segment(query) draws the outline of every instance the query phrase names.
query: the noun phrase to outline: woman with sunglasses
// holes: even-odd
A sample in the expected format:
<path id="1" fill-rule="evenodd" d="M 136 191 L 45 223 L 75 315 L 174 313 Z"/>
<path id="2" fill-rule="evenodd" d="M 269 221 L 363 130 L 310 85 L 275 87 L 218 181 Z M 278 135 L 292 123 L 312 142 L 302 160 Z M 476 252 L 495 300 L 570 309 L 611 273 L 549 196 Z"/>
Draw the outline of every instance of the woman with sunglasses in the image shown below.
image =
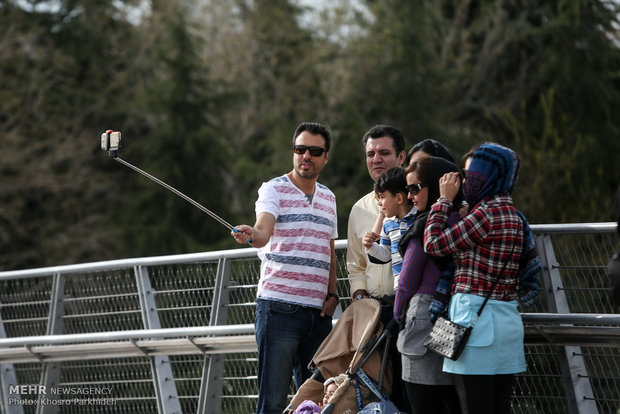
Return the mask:
<path id="1" fill-rule="evenodd" d="M 453 255 L 455 270 L 449 309 L 450 321 L 469 327 L 487 294 L 490 298 L 475 326 L 462 354 L 456 361 L 444 359 L 443 370 L 452 374 L 463 412 L 467 414 L 510 413 L 510 402 L 515 374 L 526 370 L 523 342 L 523 326 L 517 303 L 518 298 L 526 297 L 520 282 L 520 260 L 523 252 L 529 251 L 528 223 L 513 205 L 511 195 L 517 180 L 520 162 L 515 152 L 500 145 L 486 142 L 473 152 L 463 184 L 463 192 L 467 201 L 472 208 L 470 213 L 454 225 L 449 222 L 455 199 L 461 187 L 461 181 L 458 173 L 448 173 L 439 180 L 440 197 L 430 210 L 424 237 L 424 248 L 430 254 L 436 256 Z"/>
<path id="2" fill-rule="evenodd" d="M 415 222 L 403 238 L 400 245 L 403 262 L 399 283 L 396 292 L 394 311 L 394 317 L 403 327 L 397 339 L 397 346 L 402 356 L 402 375 L 413 414 L 422 413 L 440 413 L 451 414 L 460 412 L 458 398 L 450 375 L 442 371 L 443 358 L 427 350 L 423 344 L 432 328 L 430 307 L 443 271 L 448 264 L 446 260 L 428 256 L 423 250 L 423 235 L 430 206 L 439 196 L 439 179 L 446 173 L 453 172 L 458 173 L 459 169 L 454 163 L 438 157 L 425 157 L 411 163 L 405 171 L 409 191 L 408 196 L 413 202 L 418 211 Z M 458 215 L 455 211 L 448 221 L 452 223 L 458 221 Z"/>

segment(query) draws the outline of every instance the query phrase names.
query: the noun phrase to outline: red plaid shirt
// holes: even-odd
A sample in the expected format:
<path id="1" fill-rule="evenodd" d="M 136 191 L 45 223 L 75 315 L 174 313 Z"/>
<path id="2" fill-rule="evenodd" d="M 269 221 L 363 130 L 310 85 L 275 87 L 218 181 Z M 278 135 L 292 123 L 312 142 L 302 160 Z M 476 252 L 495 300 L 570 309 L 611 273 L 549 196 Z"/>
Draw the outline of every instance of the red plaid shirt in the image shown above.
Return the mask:
<path id="1" fill-rule="evenodd" d="M 424 236 L 424 247 L 428 254 L 439 256 L 453 254 L 455 265 L 455 275 L 452 286 L 452 293 L 467 293 L 484 296 L 489 292 L 493 282 L 505 266 L 501 278 L 490 297 L 492 299 L 508 301 L 517 299 L 516 291 L 519 262 L 523 244 L 524 226 L 513 205 L 511 197 L 506 195 L 496 195 L 477 204 L 470 214 L 452 226 L 447 228 L 447 220 L 452 209 L 452 204 L 443 198 L 433 205 L 429 214 Z"/>

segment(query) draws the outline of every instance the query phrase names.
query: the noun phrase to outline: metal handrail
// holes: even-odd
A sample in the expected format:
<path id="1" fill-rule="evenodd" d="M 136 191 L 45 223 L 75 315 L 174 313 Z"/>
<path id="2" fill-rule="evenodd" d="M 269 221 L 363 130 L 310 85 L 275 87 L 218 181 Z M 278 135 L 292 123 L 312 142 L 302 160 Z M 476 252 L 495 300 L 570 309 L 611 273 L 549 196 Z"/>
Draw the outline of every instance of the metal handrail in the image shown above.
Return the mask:
<path id="1" fill-rule="evenodd" d="M 256 256 L 256 248 L 239 248 L 212 252 L 206 252 L 160 256 L 123 259 L 76 264 L 63 265 L 48 267 L 0 272 L 0 280 L 20 278 L 27 278 L 79 272 L 94 272 L 138 266 L 149 266 L 167 264 L 175 264 L 213 261 L 225 257 L 232 259 L 252 257 Z M 602 222 L 600 223 L 540 224 L 530 225 L 534 234 L 582 233 L 609 233 L 617 230 L 617 222 Z M 335 242 L 336 250 L 346 249 L 347 239 L 342 239 Z"/>
<path id="2" fill-rule="evenodd" d="M 556 234 L 569 233 L 573 234 L 594 233 L 607 233 L 616 231 L 617 227 L 617 223 L 613 222 L 602 222 L 598 223 L 576 223 L 554 224 L 535 224 L 531 225 L 531 228 L 534 233 L 541 234 Z"/>
<path id="3" fill-rule="evenodd" d="M 0 339 L 0 349 L 9 347 L 22 345 L 26 346 L 39 345 L 70 344 L 75 343 L 126 340 L 161 338 L 180 337 L 217 336 L 229 336 L 249 334 L 254 334 L 254 324 L 239 324 L 237 325 L 225 325 L 194 327 L 131 330 L 121 331 L 96 332 L 76 334 L 46 335 L 36 336 L 14 337 Z"/>
<path id="4" fill-rule="evenodd" d="M 0 339 L 0 363 L 14 363 L 64 361 L 80 359 L 91 359 L 133 357 L 149 357 L 160 355 L 215 354 L 233 352 L 256 352 L 256 344 L 254 338 L 254 325 L 249 324 L 233 325 L 135 330 L 74 334 L 16 337 Z M 608 346 L 616 347 L 620 346 L 620 315 L 606 314 L 576 314 L 526 313 L 522 316 L 525 329 L 525 344 L 532 344 Z"/>
<path id="5" fill-rule="evenodd" d="M 219 336 L 224 337 L 233 337 L 237 335 L 254 335 L 254 324 L 237 324 L 232 325 L 147 329 L 69 334 L 0 338 L 0 348 L 6 348 L 18 346 L 70 344 L 78 343 L 162 338 L 181 337 Z M 532 325 L 549 324 L 553 325 L 582 324 L 581 328 L 600 326 L 610 326 L 618 331 L 620 336 L 620 315 L 612 314 L 564 314 L 542 313 L 522 313 L 522 319 L 525 325 Z"/>
<path id="6" fill-rule="evenodd" d="M 544 323 L 553 324 L 583 324 L 591 326 L 612 325 L 616 325 L 620 328 L 620 314 L 601 314 L 579 313 L 557 314 L 559 313 L 524 313 L 521 315 L 524 324 L 532 323 L 536 323 L 540 324 Z"/>
<path id="7" fill-rule="evenodd" d="M 547 344 L 567 346 L 601 346 L 620 347 L 620 315 L 612 314 L 564 314 L 542 313 L 522 314 L 525 336 L 523 341 L 527 344 Z"/>
<path id="8" fill-rule="evenodd" d="M 0 364 L 81 360 L 109 358 L 142 357 L 151 357 L 160 355 L 221 354 L 233 352 L 256 352 L 253 324 L 234 325 L 156 329 L 133 330 L 74 334 L 16 337 L 0 339 Z"/>

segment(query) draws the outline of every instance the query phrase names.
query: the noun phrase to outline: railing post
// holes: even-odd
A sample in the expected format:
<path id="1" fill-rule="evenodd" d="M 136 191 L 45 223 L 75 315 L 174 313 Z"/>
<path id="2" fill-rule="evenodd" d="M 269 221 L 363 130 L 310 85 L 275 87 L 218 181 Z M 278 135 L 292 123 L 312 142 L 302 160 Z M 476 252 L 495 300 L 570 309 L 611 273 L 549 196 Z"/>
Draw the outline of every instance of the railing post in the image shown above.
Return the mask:
<path id="1" fill-rule="evenodd" d="M 173 374 L 168 356 L 156 356 L 154 357 L 149 357 L 153 379 L 158 409 L 158 414 L 182 414 L 182 411 Z M 136 278 L 138 293 L 143 321 L 145 329 L 160 329 L 161 325 L 147 267 L 141 266 L 135 266 L 134 270 Z"/>
<path id="2" fill-rule="evenodd" d="M 58 273 L 54 273 L 53 278 L 51 292 L 49 314 L 46 335 L 55 335 L 63 333 L 64 301 L 64 294 L 65 278 L 64 274 Z M 40 384 L 45 386 L 46 390 L 59 384 L 61 366 L 60 362 L 52 362 L 50 363 L 43 363 Z M 54 414 L 58 412 L 58 407 L 52 404 L 42 404 L 42 398 L 57 399 L 57 395 L 52 394 L 48 395 L 43 395 L 39 394 L 38 399 L 36 414 Z"/>
<path id="3" fill-rule="evenodd" d="M 222 414 L 223 375 L 224 371 L 224 355 L 212 355 L 205 357 L 203 372 L 197 411 L 197 414 Z M 210 318 L 210 326 L 223 325 L 227 323 L 227 309 L 229 302 L 229 287 L 231 268 L 231 261 L 226 258 L 219 258 L 213 300 Z"/>
<path id="4" fill-rule="evenodd" d="M 580 347 L 576 346 L 566 346 L 564 347 L 557 347 L 560 367 L 570 414 L 598 414 L 598 409 L 593 397 L 594 395 Z M 536 246 L 543 268 L 543 280 L 548 302 L 548 311 L 552 313 L 571 313 L 562 280 L 552 241 L 551 236 L 539 233 L 536 237 Z"/>
<path id="5" fill-rule="evenodd" d="M 12 404 L 14 405 L 9 404 L 9 398 L 15 398 L 20 399 L 20 394 L 12 393 L 9 392 L 9 385 L 17 385 L 17 380 L 14 369 L 13 364 L 0 364 L 0 412 L 8 414 L 22 414 L 24 413 L 22 405 Z M 7 338 L 6 332 L 2 318 L 2 315 L 0 311 L 0 338 Z"/>

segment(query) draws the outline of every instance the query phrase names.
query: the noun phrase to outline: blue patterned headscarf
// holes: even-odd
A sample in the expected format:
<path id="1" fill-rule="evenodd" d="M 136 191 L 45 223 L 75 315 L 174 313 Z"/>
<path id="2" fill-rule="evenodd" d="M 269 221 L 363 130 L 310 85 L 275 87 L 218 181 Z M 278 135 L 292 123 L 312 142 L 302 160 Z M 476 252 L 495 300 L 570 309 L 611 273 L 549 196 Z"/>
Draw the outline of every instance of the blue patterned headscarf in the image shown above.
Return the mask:
<path id="1" fill-rule="evenodd" d="M 485 198 L 500 194 L 511 195 L 517 182 L 520 164 L 519 156 L 513 150 L 494 143 L 487 142 L 481 145 L 474 153 L 466 175 L 465 185 L 463 189 L 467 202 L 473 207 Z M 539 274 L 542 268 L 539 258 L 535 249 L 535 241 L 528 222 L 524 215 L 519 210 L 515 210 L 524 224 L 524 243 L 520 260 L 517 291 L 520 302 L 527 307 L 533 305 L 539 292 Z"/>
<path id="2" fill-rule="evenodd" d="M 483 199 L 499 194 L 512 194 L 517 181 L 520 164 L 519 156 L 513 150 L 494 143 L 483 143 L 474 153 L 466 175 L 464 190 L 465 197 L 469 205 L 473 207 Z"/>

